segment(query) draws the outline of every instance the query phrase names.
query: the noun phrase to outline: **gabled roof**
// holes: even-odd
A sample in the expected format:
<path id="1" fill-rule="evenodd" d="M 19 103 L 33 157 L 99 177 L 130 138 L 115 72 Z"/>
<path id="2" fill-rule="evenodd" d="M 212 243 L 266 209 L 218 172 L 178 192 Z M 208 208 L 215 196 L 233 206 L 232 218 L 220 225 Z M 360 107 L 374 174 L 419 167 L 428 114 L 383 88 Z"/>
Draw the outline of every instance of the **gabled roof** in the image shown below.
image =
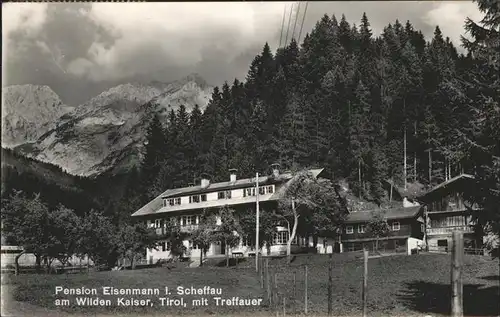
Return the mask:
<path id="1" fill-rule="evenodd" d="M 441 197 L 449 193 L 451 188 L 469 183 L 473 183 L 470 181 L 475 179 L 473 175 L 467 174 L 461 174 L 446 181 L 434 187 L 418 197 L 417 196 L 417 200 L 424 202 L 428 202 L 433 200 L 433 199 Z"/>
<path id="2" fill-rule="evenodd" d="M 388 220 L 392 220 L 413 218 L 417 217 L 422 206 L 416 206 L 414 207 L 406 207 L 394 208 L 385 210 L 385 218 Z M 372 213 L 374 210 L 371 211 L 355 212 L 348 214 L 344 222 L 347 223 L 356 223 L 369 222 L 372 218 Z"/>
<path id="3" fill-rule="evenodd" d="M 255 185 L 255 177 L 252 178 L 238 179 L 234 182 L 227 181 L 209 184 L 209 187 L 203 188 L 199 185 L 181 188 L 173 189 L 166 191 L 162 196 L 162 198 L 170 198 L 183 196 L 190 195 L 194 195 L 204 193 L 248 187 L 254 185 Z M 291 179 L 291 173 L 286 173 L 284 174 L 280 174 L 278 178 L 271 176 L 259 176 L 259 185 L 273 184 L 282 182 Z"/>
<path id="4" fill-rule="evenodd" d="M 251 178 L 241 179 L 234 182 L 221 182 L 210 184 L 207 188 L 203 189 L 199 186 L 194 186 L 167 190 L 142 207 L 132 215 L 133 217 L 179 211 L 199 209 L 209 208 L 221 206 L 221 201 L 208 201 L 192 204 L 188 204 L 165 207 L 163 207 L 163 199 L 169 197 L 177 197 L 224 190 L 243 188 L 255 185 L 255 177 Z M 278 178 L 271 176 L 263 176 L 259 177 L 259 184 L 273 184 L 287 182 L 291 180 L 293 176 L 291 172 L 281 173 Z M 255 202 L 256 197 L 244 197 L 231 200 L 231 199 L 223 201 L 228 205 L 237 205 Z M 273 195 L 267 196 L 260 196 L 260 202 L 278 200 L 283 193 L 283 189 L 276 191 Z M 310 169 L 309 171 L 315 178 L 319 176 L 324 169 Z"/>

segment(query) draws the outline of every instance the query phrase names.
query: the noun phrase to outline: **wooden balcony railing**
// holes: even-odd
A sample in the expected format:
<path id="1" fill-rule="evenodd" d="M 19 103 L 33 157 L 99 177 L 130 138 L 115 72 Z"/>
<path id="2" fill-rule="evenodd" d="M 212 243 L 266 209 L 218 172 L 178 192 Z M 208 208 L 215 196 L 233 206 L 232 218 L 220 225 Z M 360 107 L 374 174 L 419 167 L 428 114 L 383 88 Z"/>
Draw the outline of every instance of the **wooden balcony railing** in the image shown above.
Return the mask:
<path id="1" fill-rule="evenodd" d="M 194 224 L 195 225 L 184 225 L 180 227 L 181 232 L 191 232 L 197 229 L 198 229 L 198 225 Z"/>
<path id="2" fill-rule="evenodd" d="M 435 228 L 427 228 L 427 234 L 450 234 L 454 231 L 461 231 L 465 233 L 471 233 L 475 232 L 473 226 L 465 225 L 463 226 L 441 227 Z"/>

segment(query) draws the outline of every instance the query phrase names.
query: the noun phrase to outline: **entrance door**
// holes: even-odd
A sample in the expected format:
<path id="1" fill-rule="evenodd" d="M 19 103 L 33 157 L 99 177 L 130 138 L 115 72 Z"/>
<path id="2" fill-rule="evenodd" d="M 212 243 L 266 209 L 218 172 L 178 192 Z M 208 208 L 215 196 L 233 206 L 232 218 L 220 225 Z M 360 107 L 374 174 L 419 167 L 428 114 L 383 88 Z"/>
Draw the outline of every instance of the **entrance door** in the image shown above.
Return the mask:
<path id="1" fill-rule="evenodd" d="M 439 251 L 444 252 L 442 251 L 447 252 L 448 252 L 448 240 L 446 239 L 441 239 L 443 240 L 438 240 L 437 243 Z"/>
<path id="2" fill-rule="evenodd" d="M 226 251 L 226 246 L 225 241 L 221 241 L 221 254 L 224 255 L 225 255 Z"/>

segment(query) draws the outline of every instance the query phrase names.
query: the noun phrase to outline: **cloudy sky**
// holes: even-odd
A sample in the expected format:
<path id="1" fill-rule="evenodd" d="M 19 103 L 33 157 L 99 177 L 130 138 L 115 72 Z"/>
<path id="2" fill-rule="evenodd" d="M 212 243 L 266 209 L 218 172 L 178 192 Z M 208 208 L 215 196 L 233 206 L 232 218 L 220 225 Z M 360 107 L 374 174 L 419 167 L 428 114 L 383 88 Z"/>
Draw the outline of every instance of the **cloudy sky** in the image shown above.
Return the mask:
<path id="1" fill-rule="evenodd" d="M 169 81 L 178 79 L 192 72 L 197 72 L 211 84 L 216 85 L 238 78 L 243 79 L 254 56 L 259 52 L 266 40 L 274 50 L 279 44 L 283 14 L 293 6 L 292 25 L 298 8 L 299 25 L 306 6 L 303 2 L 263 2 L 178 3 L 97 3 L 89 4 L 67 3 L 52 4 L 42 3 L 12 3 L 2 4 L 2 41 L 4 45 L 2 60 L 2 81 L 4 85 L 33 83 L 48 85 L 69 104 L 79 103 L 114 85 L 133 80 L 154 80 Z M 383 27 L 397 19 L 404 22 L 409 20 L 429 38 L 436 25 L 458 45 L 465 18 L 470 17 L 477 20 L 482 17 L 474 3 L 465 1 L 371 2 L 309 2 L 305 19 L 303 33 L 309 32 L 318 19 L 324 14 L 335 15 L 339 21 L 343 13 L 350 22 L 358 24 L 363 12 L 366 12 L 375 34 L 379 34 Z"/>

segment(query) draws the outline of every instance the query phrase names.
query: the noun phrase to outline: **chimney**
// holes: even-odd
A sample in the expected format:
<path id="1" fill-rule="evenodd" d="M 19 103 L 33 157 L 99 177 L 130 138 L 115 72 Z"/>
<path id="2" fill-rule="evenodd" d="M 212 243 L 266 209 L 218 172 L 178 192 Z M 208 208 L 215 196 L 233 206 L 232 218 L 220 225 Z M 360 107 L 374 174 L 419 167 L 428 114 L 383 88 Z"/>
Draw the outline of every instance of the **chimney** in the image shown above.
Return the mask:
<path id="1" fill-rule="evenodd" d="M 201 188 L 205 189 L 206 188 L 209 186 L 210 182 L 209 175 L 204 173 L 204 174 L 201 175 Z"/>
<path id="2" fill-rule="evenodd" d="M 233 168 L 229 170 L 230 174 L 230 181 L 231 183 L 235 183 L 237 179 L 237 174 L 236 176 L 237 169 L 235 169 Z"/>
<path id="3" fill-rule="evenodd" d="M 278 178 L 280 173 L 279 171 L 280 165 L 277 163 L 275 163 L 271 165 L 272 172 L 272 176 L 276 178 Z"/>

